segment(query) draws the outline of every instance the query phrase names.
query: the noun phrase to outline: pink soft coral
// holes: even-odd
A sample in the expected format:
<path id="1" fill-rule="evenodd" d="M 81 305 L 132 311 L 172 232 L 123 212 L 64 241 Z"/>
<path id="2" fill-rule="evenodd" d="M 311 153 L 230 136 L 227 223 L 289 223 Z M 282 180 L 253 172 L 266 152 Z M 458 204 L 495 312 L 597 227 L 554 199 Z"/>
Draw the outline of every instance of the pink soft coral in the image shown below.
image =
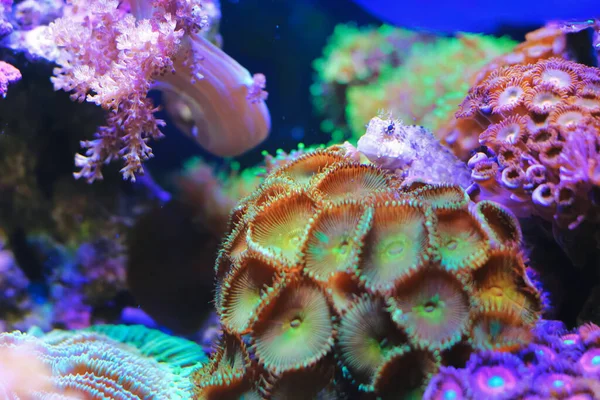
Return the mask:
<path id="1" fill-rule="evenodd" d="M 52 82 L 57 90 L 71 91 L 73 100 L 93 102 L 108 111 L 107 125 L 98 129 L 95 140 L 82 141 L 82 146 L 87 149 L 85 155 L 76 155 L 75 163 L 81 170 L 73 175 L 77 178 L 84 178 L 91 182 L 102 177 L 100 167 L 120 156 L 126 164 L 121 171 L 125 179 L 135 180 L 135 173 L 143 173 L 142 162 L 153 156 L 148 140 L 163 137 L 160 128 L 165 123 L 153 116 L 157 109 L 147 97 L 148 91 L 154 87 L 167 89 L 186 109 L 199 142 L 210 151 L 220 155 L 236 155 L 256 145 L 267 136 L 270 126 L 268 111 L 262 100 L 257 104 L 246 99 L 249 91 L 255 84 L 247 71 L 198 33 L 209 24 L 210 6 L 206 12 L 200 0 L 132 0 L 128 3 L 121 3 L 117 0 L 71 0 L 64 17 L 51 24 L 51 33 L 61 50 Z M 233 131 L 244 133 L 242 140 L 232 141 Z M 173 113 L 173 108 L 167 104 L 167 110 Z M 244 98 L 243 105 L 237 98 Z"/>
<path id="2" fill-rule="evenodd" d="M 8 85 L 17 81 L 22 78 L 20 71 L 15 67 L 3 61 L 0 61 L 0 96 L 5 97 L 7 93 Z"/>

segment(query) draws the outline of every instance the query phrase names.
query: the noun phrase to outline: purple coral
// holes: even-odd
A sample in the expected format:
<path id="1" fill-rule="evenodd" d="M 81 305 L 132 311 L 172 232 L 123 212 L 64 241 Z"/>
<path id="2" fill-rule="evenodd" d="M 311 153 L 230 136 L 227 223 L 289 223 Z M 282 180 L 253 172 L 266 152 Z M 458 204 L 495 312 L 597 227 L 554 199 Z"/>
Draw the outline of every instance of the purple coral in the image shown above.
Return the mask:
<path id="1" fill-rule="evenodd" d="M 486 352 L 471 357 L 467 365 L 470 372 L 470 386 L 475 398 L 502 399 L 507 399 L 514 398 L 519 392 L 521 388 L 519 383 L 522 378 L 523 364 L 520 359 L 510 354 Z"/>
<path id="2" fill-rule="evenodd" d="M 591 378 L 600 379 L 600 348 L 593 348 L 583 353 L 578 362 L 578 366 L 580 370 L 583 375 Z"/>
<path id="3" fill-rule="evenodd" d="M 58 65 L 52 79 L 55 89 L 71 92 L 73 100 L 93 102 L 108 111 L 107 125 L 99 128 L 95 140 L 81 141 L 86 155 L 77 154 L 74 164 L 81 169 L 73 175 L 77 178 L 84 178 L 89 182 L 102 178 L 101 166 L 120 157 L 125 164 L 121 172 L 125 179 L 135 180 L 135 174 L 143 172 L 142 162 L 154 156 L 147 141 L 163 137 L 160 129 L 165 123 L 153 115 L 158 110 L 146 96 L 153 86 L 166 92 L 167 111 L 174 115 L 178 125 L 193 136 L 207 149 L 219 155 L 237 155 L 256 145 L 266 137 L 270 128 L 269 114 L 264 102 L 264 80 L 259 76 L 253 80 L 248 71 L 198 33 L 210 24 L 210 15 L 215 16 L 214 3 L 209 0 L 206 12 L 201 0 L 130 0 L 127 4 L 115 0 L 72 0 L 63 17 L 50 24 L 50 32 L 60 50 L 56 61 Z"/>
<path id="4" fill-rule="evenodd" d="M 572 332 L 566 332 L 563 324 L 556 321 L 541 321 L 533 331 L 534 335 L 532 343 L 522 345 L 511 353 L 487 352 L 472 355 L 465 369 L 456 370 L 442 367 L 438 375 L 432 378 L 426 392 L 430 396 L 425 399 L 438 399 L 442 392 L 445 383 L 456 381 L 456 377 L 463 376 L 467 378 L 456 382 L 463 392 L 455 391 L 457 396 L 463 393 L 469 393 L 475 398 L 505 399 L 520 398 L 530 400 L 537 399 L 560 398 L 595 399 L 600 397 L 600 328 L 591 324 L 587 324 Z M 462 397 L 452 397 L 458 399 Z"/>
<path id="5" fill-rule="evenodd" d="M 15 67 L 3 61 L 0 61 L 0 94 L 2 97 L 6 97 L 9 84 L 19 81 L 22 77 L 21 72 Z"/>
<path id="6" fill-rule="evenodd" d="M 471 398 L 468 388 L 468 386 L 465 382 L 467 378 L 463 372 L 451 367 L 442 367 L 440 371 L 430 382 L 426 392 L 424 393 L 423 400 L 449 400 L 447 399 L 460 400 Z"/>

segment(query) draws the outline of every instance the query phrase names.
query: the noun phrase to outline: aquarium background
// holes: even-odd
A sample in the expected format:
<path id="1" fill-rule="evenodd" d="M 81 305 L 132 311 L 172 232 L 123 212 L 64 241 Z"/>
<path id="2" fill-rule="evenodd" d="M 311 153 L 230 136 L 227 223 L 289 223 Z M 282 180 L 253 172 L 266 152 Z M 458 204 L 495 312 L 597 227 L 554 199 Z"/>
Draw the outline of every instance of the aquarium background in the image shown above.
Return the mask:
<path id="1" fill-rule="evenodd" d="M 490 28 L 485 34 L 448 32 L 448 26 L 469 26 L 461 12 L 473 2 L 454 2 L 455 14 L 440 16 L 432 0 L 426 9 L 392 7 L 385 13 L 391 23 L 415 13 L 429 24 L 410 30 L 383 24 L 376 16 L 386 2 L 327 0 L 221 0 L 218 30 L 198 29 L 206 23 L 196 4 L 214 13 L 215 0 L 157 0 L 153 5 L 163 12 L 152 15 L 148 0 L 72 0 L 79 7 L 65 6 L 64 0 L 0 0 L 0 275 L 0 397 L 82 399 L 142 398 L 147 399 L 446 399 L 571 398 L 600 399 L 600 253 L 600 21 L 600 9 L 584 0 L 569 12 L 588 17 L 565 23 L 564 8 L 554 8 L 555 17 L 539 23 L 538 3 L 506 4 L 501 13 L 520 13 L 513 23 L 491 11 L 480 18 Z M 112 80 L 120 71 L 108 68 L 110 79 L 98 81 L 104 58 L 128 65 L 136 83 L 111 93 Z M 157 125 L 165 137 L 148 139 L 154 156 L 141 162 L 125 150 L 145 147 L 128 139 Z M 351 38 L 358 51 L 330 82 L 318 75 L 344 58 L 344 39 Z M 174 10 L 187 52 L 168 34 L 163 10 Z M 160 42 L 138 50 L 113 52 L 115 43 L 125 48 L 152 38 Z M 201 146 L 203 134 L 218 132 L 225 146 Z M 234 157 L 219 157 L 228 144 L 245 151 Z M 206 116 L 201 112 L 214 103 L 228 112 Z M 144 30 L 126 19 L 153 20 Z M 363 61 L 368 67 L 364 77 L 353 68 Z M 82 47 L 77 40 L 97 28 Z M 193 75 L 206 64 L 204 81 Z M 334 80 L 352 73 L 350 84 Z M 151 78 L 157 89 L 146 92 Z"/>

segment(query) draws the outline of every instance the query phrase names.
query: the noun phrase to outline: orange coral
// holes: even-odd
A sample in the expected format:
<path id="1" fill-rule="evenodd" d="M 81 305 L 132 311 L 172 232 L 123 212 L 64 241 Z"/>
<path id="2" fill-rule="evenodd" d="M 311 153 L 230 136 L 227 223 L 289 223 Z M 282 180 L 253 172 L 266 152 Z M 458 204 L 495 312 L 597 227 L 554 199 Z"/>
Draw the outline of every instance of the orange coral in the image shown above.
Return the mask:
<path id="1" fill-rule="evenodd" d="M 338 388 L 348 384 L 361 391 L 381 396 L 418 395 L 441 363 L 453 358 L 448 352 L 468 353 L 473 349 L 508 346 L 523 335 L 520 330 L 532 328 L 541 311 L 540 295 L 528 279 L 519 249 L 521 238 L 520 226 L 509 211 L 489 201 L 474 206 L 461 186 L 413 184 L 401 189 L 398 175 L 373 165 L 359 164 L 337 147 L 310 152 L 274 169 L 255 192 L 240 203 L 232 215 L 232 227 L 217 260 L 217 306 L 226 334 L 215 357 L 195 375 L 198 399 L 245 395 L 266 398 L 289 398 L 299 388 L 306 388 L 317 398 L 339 398 Z M 507 301 L 500 301 L 497 293 L 507 293 Z M 502 262 L 494 262 L 497 252 L 502 252 Z M 503 332 L 495 331 L 497 322 L 502 321 Z"/>
<path id="2" fill-rule="evenodd" d="M 595 101 L 600 92 L 600 86 L 594 73 L 590 75 L 595 83 L 589 82 L 586 86 L 576 85 L 576 71 L 563 61 L 575 61 L 576 53 L 569 47 L 568 36 L 589 27 L 595 30 L 600 29 L 600 20 L 590 20 L 580 23 L 568 23 L 552 22 L 541 28 L 527 34 L 524 42 L 518 45 L 510 52 L 497 57 L 470 78 L 471 91 L 459 107 L 455 120 L 450 121 L 436 133 L 460 158 L 467 159 L 477 146 L 477 136 L 490 124 L 488 112 L 492 112 L 491 107 L 501 100 L 499 104 L 505 106 L 502 110 L 494 108 L 495 112 L 506 111 L 506 101 L 511 99 L 521 101 L 521 90 L 525 91 L 524 105 L 532 112 L 543 114 L 546 108 L 565 101 L 566 92 L 576 89 L 579 97 L 592 96 L 592 101 L 579 101 L 595 106 Z M 500 98 L 501 92 L 491 93 L 481 87 L 484 82 L 489 87 L 509 89 L 504 91 L 504 95 Z M 553 62 L 542 64 L 534 68 L 533 64 L 554 58 Z M 519 81 L 525 82 L 525 86 L 513 85 Z"/>
<path id="3" fill-rule="evenodd" d="M 487 198 L 503 203 L 519 216 L 538 215 L 562 229 L 574 229 L 584 222 L 589 225 L 597 223 L 600 218 L 600 209 L 588 200 L 600 181 L 600 100 L 587 89 L 591 83 L 600 81 L 600 69 L 555 58 L 525 65 L 519 64 L 486 73 L 464 101 L 461 110 L 476 109 L 475 113 L 458 113 L 459 123 L 479 124 L 479 142 L 489 149 L 473 155 L 469 162 L 473 178 L 480 190 L 479 199 Z M 512 94 L 506 94 L 509 87 Z"/>

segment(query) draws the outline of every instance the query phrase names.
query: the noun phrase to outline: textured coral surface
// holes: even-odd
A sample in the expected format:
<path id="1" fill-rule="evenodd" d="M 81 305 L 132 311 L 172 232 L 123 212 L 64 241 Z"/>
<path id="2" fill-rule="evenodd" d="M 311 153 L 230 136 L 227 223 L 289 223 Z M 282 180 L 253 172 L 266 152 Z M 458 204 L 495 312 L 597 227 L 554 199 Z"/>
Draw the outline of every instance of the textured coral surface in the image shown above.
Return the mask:
<path id="1" fill-rule="evenodd" d="M 592 35 L 592 43 L 588 42 L 586 35 L 590 29 L 594 32 L 599 31 L 600 23 L 596 20 L 588 20 L 581 22 L 568 24 L 557 22 L 552 22 L 541 28 L 526 34 L 525 41 L 519 44 L 511 51 L 494 58 L 469 79 L 468 83 L 472 88 L 482 83 L 494 70 L 509 66 L 533 64 L 539 61 L 554 58 L 583 63 L 587 65 L 598 65 L 598 33 Z M 450 121 L 441 127 L 438 133 L 440 138 L 453 149 L 455 153 L 466 160 L 478 146 L 477 136 L 481 131 L 481 125 L 475 124 L 469 119 L 458 119 Z"/>
<path id="2" fill-rule="evenodd" d="M 567 331 L 560 321 L 542 321 L 534 330 L 534 337 L 531 343 L 519 346 L 510 353 L 486 352 L 472 355 L 465 368 L 442 367 L 439 373 L 432 379 L 424 396 L 424 400 L 443 399 L 523 399 L 527 400 L 542 399 L 587 399 L 591 400 L 600 398 L 600 328 L 592 324 L 586 324 L 571 332 Z"/>
<path id="3" fill-rule="evenodd" d="M 592 200 L 592 192 L 597 191 L 600 184 L 600 92 L 600 69 L 553 58 L 532 64 L 518 65 L 496 69 L 487 74 L 480 84 L 472 88 L 460 107 L 457 117 L 471 124 L 480 126 L 479 143 L 492 151 L 476 153 L 468 163 L 473 168 L 472 177 L 478 183 L 483 197 L 497 200 L 508 206 L 519 216 L 538 215 L 549 221 L 553 220 L 562 228 L 574 229 L 584 221 L 594 224 L 598 222 L 598 206 Z"/>
<path id="4" fill-rule="evenodd" d="M 322 57 L 315 61 L 316 79 L 311 88 L 315 109 L 325 118 L 321 126 L 323 131 L 332 135 L 332 143 L 337 143 L 350 136 L 354 142 L 362 134 L 366 123 L 381 110 L 391 111 L 398 118 L 409 124 L 423 125 L 435 132 L 452 118 L 456 107 L 468 91 L 473 76 L 489 61 L 513 48 L 516 43 L 510 39 L 471 34 L 460 34 L 453 38 L 440 37 L 430 33 L 409 31 L 384 25 L 378 28 L 357 28 L 351 25 L 338 25 L 329 40 Z"/>
<path id="5" fill-rule="evenodd" d="M 79 331 L 53 331 L 45 335 L 35 332 L 28 334 L 17 332 L 0 334 L 0 391 L 3 399 L 83 399 L 87 400 L 114 399 L 187 399 L 191 397 L 191 382 L 188 375 L 206 359 L 200 346 L 192 342 L 174 337 L 140 326 L 123 326 L 105 325 Z"/>
<path id="6" fill-rule="evenodd" d="M 403 64 L 383 75 L 375 82 L 369 85 L 353 87 L 349 88 L 347 114 L 354 135 L 360 135 L 363 127 L 379 110 L 389 110 L 394 116 L 408 124 L 423 125 L 435 133 L 452 119 L 457 106 L 468 91 L 473 76 L 491 59 L 512 49 L 516 43 L 507 38 L 470 34 L 459 34 L 452 38 L 438 38 L 432 43 L 418 43 L 414 44 L 409 55 Z"/>
<path id="7" fill-rule="evenodd" d="M 197 398 L 225 398 L 242 394 L 267 398 L 289 398 L 302 387 L 302 399 L 357 391 L 391 396 L 419 393 L 440 364 L 451 364 L 468 356 L 472 349 L 508 349 L 526 340 L 541 311 L 540 295 L 529 279 L 519 250 L 520 228 L 510 213 L 491 201 L 473 205 L 460 186 L 420 184 L 400 190 L 401 178 L 376 166 L 348 161 L 340 147 L 309 152 L 275 169 L 252 195 L 240 202 L 231 215 L 231 228 L 216 262 L 217 290 L 215 301 L 225 333 L 214 357 L 196 374 Z"/>
<path id="8" fill-rule="evenodd" d="M 310 88 L 314 106 L 317 112 L 325 118 L 320 127 L 323 131 L 332 135 L 333 142 L 340 142 L 350 135 L 346 112 L 347 98 L 347 92 L 354 87 L 368 86 L 376 82 L 383 75 L 387 75 L 392 70 L 397 68 L 409 57 L 414 44 L 420 42 L 427 43 L 435 40 L 435 36 L 421 32 L 414 32 L 385 25 L 377 28 L 369 27 L 358 27 L 352 24 L 341 24 L 336 26 L 323 51 L 323 56 L 314 61 L 313 65 L 316 73 L 315 83 Z M 373 114 L 369 114 L 365 123 Z"/>

